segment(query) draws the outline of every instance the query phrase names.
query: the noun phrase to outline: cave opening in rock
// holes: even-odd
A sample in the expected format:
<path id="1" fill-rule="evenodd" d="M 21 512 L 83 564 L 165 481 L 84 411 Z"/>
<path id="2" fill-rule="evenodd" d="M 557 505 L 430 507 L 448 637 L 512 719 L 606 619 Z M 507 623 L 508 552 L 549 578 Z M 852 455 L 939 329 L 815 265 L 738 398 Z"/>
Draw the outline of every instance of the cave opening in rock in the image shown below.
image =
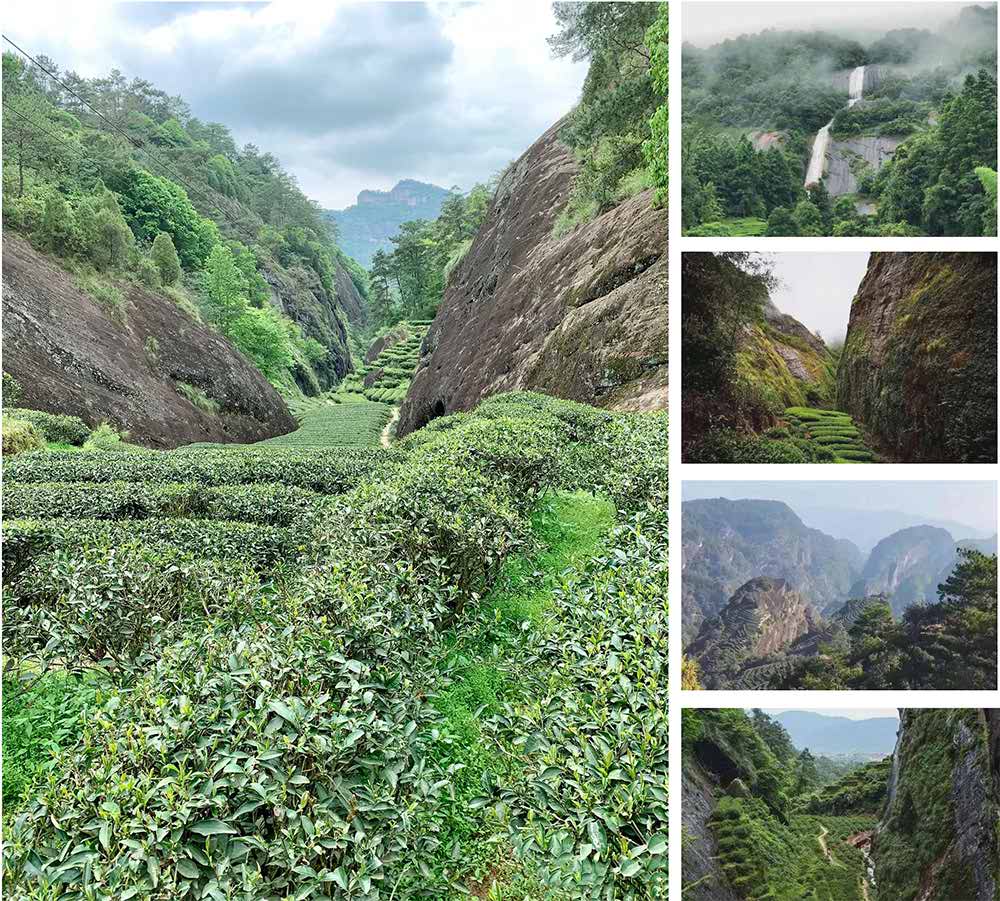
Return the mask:
<path id="1" fill-rule="evenodd" d="M 697 758 L 704 768 L 718 778 L 719 784 L 725 786 L 742 775 L 740 769 L 726 753 L 713 742 L 702 740 L 696 743 L 694 748 Z"/>

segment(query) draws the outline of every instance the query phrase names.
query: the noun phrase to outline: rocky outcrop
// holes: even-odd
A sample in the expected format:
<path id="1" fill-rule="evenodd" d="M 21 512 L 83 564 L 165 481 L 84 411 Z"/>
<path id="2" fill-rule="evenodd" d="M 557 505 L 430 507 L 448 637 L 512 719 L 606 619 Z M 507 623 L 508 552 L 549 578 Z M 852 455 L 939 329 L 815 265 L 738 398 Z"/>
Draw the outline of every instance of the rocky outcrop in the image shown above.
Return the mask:
<path id="1" fill-rule="evenodd" d="M 686 650 L 686 654 L 698 663 L 704 689 L 730 688 L 746 665 L 789 649 L 801 637 L 810 634 L 821 625 L 822 620 L 815 608 L 783 580 L 759 577 L 747 582 L 735 592 L 718 616 L 706 621 L 696 639 Z"/>
<path id="2" fill-rule="evenodd" d="M 412 333 L 408 323 L 404 322 L 394 326 L 384 334 L 374 339 L 365 354 L 364 363 L 369 364 L 375 361 L 383 351 L 404 341 Z"/>
<path id="3" fill-rule="evenodd" d="M 351 326 L 362 329 L 367 323 L 367 307 L 354 281 L 347 270 L 338 260 L 335 264 L 335 279 L 334 284 L 337 302 L 346 315 Z"/>
<path id="4" fill-rule="evenodd" d="M 901 711 L 900 728 L 894 756 L 888 803 L 871 845 L 879 896 L 910 901 L 994 901 L 1000 891 L 1000 854 L 997 829 L 1000 822 L 1000 807 L 994 754 L 997 735 L 996 712 L 973 709 L 910 709 Z"/>
<path id="5" fill-rule="evenodd" d="M 94 427 L 104 420 L 129 433 L 132 442 L 159 448 L 170 448 L 197 441 L 251 442 L 291 431 L 297 426 L 286 405 L 262 374 L 219 333 L 196 321 L 164 295 L 133 286 L 127 293 L 122 322 L 74 284 L 72 276 L 21 238 L 5 233 L 3 237 L 3 369 L 19 381 L 23 392 L 20 406 L 78 416 Z M 209 403 L 196 406 L 178 391 L 178 385 L 192 386 L 205 394 Z"/>
<path id="6" fill-rule="evenodd" d="M 877 171 L 892 159 L 898 147 L 904 140 L 904 136 L 861 136 L 831 141 L 827 156 L 827 167 L 824 184 L 831 196 L 858 193 L 858 177 L 867 167 Z"/>
<path id="7" fill-rule="evenodd" d="M 917 526 L 896 532 L 879 542 L 870 555 L 861 574 L 850 590 L 853 597 L 880 594 L 888 596 L 894 614 L 899 617 L 906 608 L 915 603 L 923 602 L 934 603 L 937 599 L 937 586 L 953 568 L 957 554 L 954 539 L 946 530 L 929 526 Z"/>
<path id="8" fill-rule="evenodd" d="M 859 422 L 881 456 L 905 462 L 995 462 L 997 458 L 997 258 L 995 253 L 872 253 L 865 276 L 854 299 L 837 379 L 838 406 Z"/>
<path id="9" fill-rule="evenodd" d="M 297 323 L 307 337 L 314 338 L 327 349 L 327 356 L 313 364 L 314 376 L 307 372 L 294 373 L 300 388 L 307 394 L 314 394 L 336 385 L 352 368 L 346 325 L 346 312 L 341 311 L 337 294 L 327 290 L 314 270 L 302 265 L 285 268 L 272 261 L 265 261 L 262 273 L 271 291 L 271 302 L 274 307 Z M 350 276 L 344 271 L 343 278 L 350 282 Z M 338 273 L 337 284 L 342 280 Z"/>
<path id="10" fill-rule="evenodd" d="M 681 815 L 684 840 L 682 855 L 682 866 L 685 901 L 739 901 L 730 885 L 719 863 L 717 839 L 708 823 L 715 808 L 719 788 L 714 779 L 695 761 L 693 752 L 685 748 L 682 770 L 682 800 Z"/>
<path id="11" fill-rule="evenodd" d="M 737 358 L 737 366 L 743 379 L 757 388 L 760 393 L 784 407 L 801 406 L 813 406 L 830 401 L 834 390 L 834 364 L 832 356 L 822 339 L 793 317 L 780 311 L 769 299 L 764 306 L 762 319 L 746 326 L 741 340 Z"/>
<path id="12" fill-rule="evenodd" d="M 337 242 L 344 252 L 366 268 L 370 268 L 374 254 L 380 250 L 388 252 L 392 250 L 391 240 L 404 222 L 418 219 L 435 220 L 449 191 L 443 188 L 407 179 L 399 182 L 389 191 L 363 190 L 358 194 L 357 204 L 341 210 L 324 210 L 324 218 L 335 224 L 337 231 Z"/>
<path id="13" fill-rule="evenodd" d="M 528 389 L 613 409 L 650 410 L 667 407 L 667 210 L 653 208 L 651 191 L 632 198 L 561 237 L 553 237 L 553 225 L 567 203 L 572 179 L 579 169 L 571 151 L 557 139 L 561 122 L 544 134 L 503 176 L 472 247 L 452 273 L 441 306 L 423 344 L 421 360 L 401 411 L 398 433 L 403 436 L 438 416 L 472 408 L 483 398 L 497 392 Z"/>
<path id="14" fill-rule="evenodd" d="M 863 560 L 860 551 L 848 541 L 836 539 L 818 530 L 808 528 L 786 504 L 777 501 L 716 499 L 689 500 L 682 505 L 682 625 L 685 641 L 693 641 L 705 619 L 718 615 L 739 586 L 761 576 L 782 580 L 818 608 L 847 599 L 850 587 L 862 569 Z"/>

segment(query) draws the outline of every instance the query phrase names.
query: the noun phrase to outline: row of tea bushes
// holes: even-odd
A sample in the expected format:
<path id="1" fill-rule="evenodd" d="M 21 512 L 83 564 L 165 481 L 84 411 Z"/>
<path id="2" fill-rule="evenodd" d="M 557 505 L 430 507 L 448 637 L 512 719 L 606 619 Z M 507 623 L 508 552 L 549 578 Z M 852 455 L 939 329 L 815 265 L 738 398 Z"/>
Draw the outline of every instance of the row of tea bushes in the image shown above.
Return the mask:
<path id="1" fill-rule="evenodd" d="M 201 478 L 132 469 L 128 482 L 233 484 L 230 468 L 283 476 L 260 481 L 301 487 L 311 466 L 333 488 L 320 517 L 285 529 L 291 542 L 269 568 L 254 567 L 236 554 L 228 559 L 197 530 L 236 524 L 183 518 L 89 521 L 85 528 L 125 529 L 108 541 L 65 543 L 42 551 L 51 565 L 23 568 L 14 580 L 21 620 L 3 625 L 17 658 L 101 668 L 107 681 L 100 709 L 86 718 L 79 739 L 64 749 L 6 829 L 5 887 L 13 898 L 60 892 L 68 897 L 219 898 L 451 899 L 468 893 L 467 869 L 448 826 L 433 814 L 452 798 L 465 764 L 442 750 L 455 744 L 432 700 L 443 687 L 440 663 L 464 621 L 489 614 L 484 602 L 508 560 L 537 546 L 531 514 L 552 491 L 587 491 L 614 500 L 622 525 L 617 537 L 549 614 L 559 631 L 511 644 L 510 666 L 523 665 L 526 684 L 557 714 L 545 748 L 524 746 L 535 730 L 530 706 L 513 707 L 485 727 L 503 743 L 512 780 L 482 785 L 483 799 L 468 816 L 487 837 L 519 847 L 524 872 L 553 887 L 545 896 L 571 898 L 582 877 L 603 897 L 648 898 L 664 872 L 666 705 L 665 597 L 666 417 L 609 413 L 536 395 L 493 397 L 473 413 L 438 420 L 391 451 L 333 462 L 352 452 L 278 452 L 199 451 L 169 455 Z M 34 461 L 20 471 L 20 483 L 112 482 L 96 462 L 74 464 L 53 454 L 51 470 Z M 557 763 L 582 786 L 580 814 L 568 822 L 540 794 Z M 603 770 L 605 753 L 617 754 L 639 728 L 643 740 L 621 772 L 647 766 L 650 773 L 629 786 Z M 561 833 L 558 843 L 543 846 L 527 840 L 534 821 Z M 26 545 L 59 521 L 72 530 L 81 520 L 51 520 L 24 527 Z M 546 684 L 548 666 L 560 677 Z"/>

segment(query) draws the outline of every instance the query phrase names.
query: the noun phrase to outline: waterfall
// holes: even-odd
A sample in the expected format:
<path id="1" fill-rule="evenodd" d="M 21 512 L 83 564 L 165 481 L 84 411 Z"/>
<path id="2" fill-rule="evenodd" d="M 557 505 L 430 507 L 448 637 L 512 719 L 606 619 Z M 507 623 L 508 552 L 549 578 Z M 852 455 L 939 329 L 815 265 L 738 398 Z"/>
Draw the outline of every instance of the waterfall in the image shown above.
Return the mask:
<path id="1" fill-rule="evenodd" d="M 804 184 L 806 188 L 821 182 L 824 174 L 826 155 L 830 141 L 830 129 L 833 123 L 833 118 L 817 133 L 813 146 Z M 848 84 L 849 94 L 849 108 L 862 99 L 865 81 L 865 74 L 866 66 L 858 66 L 851 71 Z"/>
<path id="2" fill-rule="evenodd" d="M 860 66 L 853 69 L 849 77 L 849 96 L 848 107 L 852 106 L 862 99 L 865 80 L 865 74 L 866 66 Z"/>
<path id="3" fill-rule="evenodd" d="M 805 180 L 805 187 L 819 183 L 823 177 L 826 160 L 826 154 L 830 138 L 830 129 L 833 123 L 832 118 L 817 134 L 813 145 L 812 152 Z"/>

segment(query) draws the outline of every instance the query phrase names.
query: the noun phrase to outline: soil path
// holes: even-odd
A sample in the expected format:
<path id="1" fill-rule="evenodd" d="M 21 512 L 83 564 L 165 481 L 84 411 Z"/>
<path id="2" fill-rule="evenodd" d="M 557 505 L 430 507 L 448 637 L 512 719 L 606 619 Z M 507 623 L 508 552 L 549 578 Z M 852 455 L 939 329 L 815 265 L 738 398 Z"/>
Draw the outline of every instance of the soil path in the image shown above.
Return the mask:
<path id="1" fill-rule="evenodd" d="M 833 865 L 843 868 L 844 864 L 833 857 L 826 843 L 826 837 L 829 833 L 828 829 L 825 826 L 821 825 L 821 831 L 817 837 L 818 841 L 826 859 Z"/>
<path id="2" fill-rule="evenodd" d="M 391 434 L 392 428 L 399 419 L 400 411 L 398 406 L 393 408 L 392 415 L 389 421 L 382 431 L 380 438 L 381 445 L 386 448 L 390 447 L 392 439 Z"/>

